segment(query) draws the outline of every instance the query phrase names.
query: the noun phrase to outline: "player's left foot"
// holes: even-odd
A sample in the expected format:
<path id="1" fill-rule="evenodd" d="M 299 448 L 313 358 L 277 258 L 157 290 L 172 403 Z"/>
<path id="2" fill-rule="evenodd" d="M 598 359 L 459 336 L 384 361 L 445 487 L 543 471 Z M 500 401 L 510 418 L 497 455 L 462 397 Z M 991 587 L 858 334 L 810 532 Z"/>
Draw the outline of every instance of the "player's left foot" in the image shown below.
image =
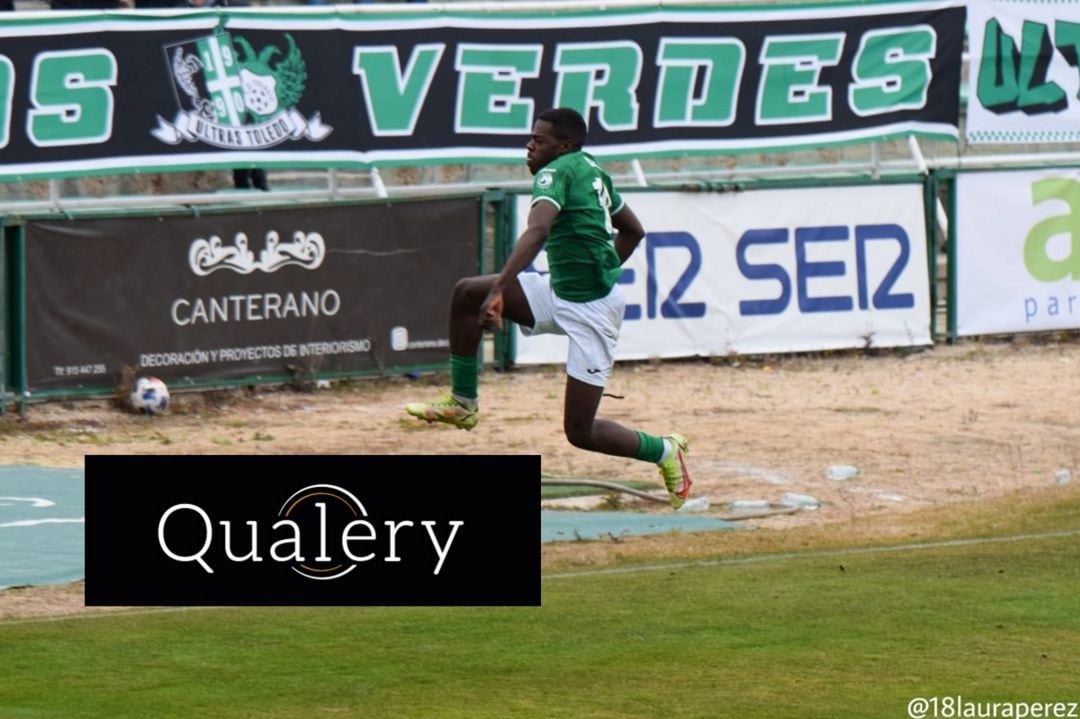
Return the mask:
<path id="1" fill-rule="evenodd" d="M 680 434 L 670 434 L 663 439 L 672 443 L 673 450 L 667 459 L 657 463 L 658 468 L 666 486 L 673 509 L 680 509 L 689 495 L 692 484 L 685 462 L 684 454 L 688 454 L 688 440 Z"/>
<path id="2" fill-rule="evenodd" d="M 405 409 L 408 414 L 431 423 L 436 421 L 450 424 L 460 429 L 471 430 L 479 422 L 478 409 L 467 407 L 456 399 L 450 393 L 438 399 L 432 402 L 412 403 L 406 405 Z"/>

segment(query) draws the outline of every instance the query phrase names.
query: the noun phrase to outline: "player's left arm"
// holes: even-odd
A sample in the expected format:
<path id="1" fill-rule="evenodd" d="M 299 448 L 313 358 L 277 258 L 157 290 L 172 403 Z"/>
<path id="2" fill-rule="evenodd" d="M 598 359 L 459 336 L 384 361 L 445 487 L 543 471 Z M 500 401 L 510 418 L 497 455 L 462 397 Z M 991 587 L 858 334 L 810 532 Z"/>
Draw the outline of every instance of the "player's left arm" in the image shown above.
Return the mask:
<path id="1" fill-rule="evenodd" d="M 625 262 L 632 254 L 646 233 L 639 219 L 627 204 L 623 203 L 622 207 L 611 216 L 612 224 L 617 233 L 613 243 L 621 264 Z"/>

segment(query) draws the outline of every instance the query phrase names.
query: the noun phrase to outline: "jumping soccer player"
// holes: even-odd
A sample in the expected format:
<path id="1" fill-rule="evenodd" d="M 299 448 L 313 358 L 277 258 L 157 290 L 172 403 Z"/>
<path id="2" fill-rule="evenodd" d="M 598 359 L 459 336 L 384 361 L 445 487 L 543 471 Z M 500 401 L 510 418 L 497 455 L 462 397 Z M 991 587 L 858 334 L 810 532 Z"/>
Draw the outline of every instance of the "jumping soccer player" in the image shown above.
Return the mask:
<path id="1" fill-rule="evenodd" d="M 639 220 L 614 189 L 611 179 L 583 149 L 587 128 L 583 117 L 573 109 L 557 108 L 539 113 L 526 146 L 528 168 L 534 176 L 531 208 L 525 228 L 500 274 L 462 278 L 453 289 L 450 321 L 451 393 L 433 402 L 406 405 L 408 414 L 430 422 L 439 421 L 470 431 L 478 423 L 478 348 L 485 329 L 502 328 L 504 316 L 519 324 L 526 335 L 551 333 L 569 336 L 563 430 L 571 444 L 582 449 L 657 463 L 674 509 L 682 508 L 692 485 L 685 463 L 689 442 L 681 435 L 653 436 L 595 416 L 612 368 L 626 300 L 616 283 L 626 262 L 646 233 Z M 550 275 L 524 272 L 546 243 Z"/>

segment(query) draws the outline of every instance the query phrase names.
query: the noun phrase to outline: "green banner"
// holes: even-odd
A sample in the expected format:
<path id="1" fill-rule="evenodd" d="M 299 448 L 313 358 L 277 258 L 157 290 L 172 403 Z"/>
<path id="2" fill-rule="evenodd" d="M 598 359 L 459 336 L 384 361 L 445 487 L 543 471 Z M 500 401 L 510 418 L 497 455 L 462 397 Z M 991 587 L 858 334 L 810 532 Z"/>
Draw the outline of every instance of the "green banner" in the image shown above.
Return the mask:
<path id="1" fill-rule="evenodd" d="M 956 139 L 965 8 L 959 0 L 784 8 L 647 7 L 614 11 L 576 10 L 559 13 L 443 11 L 436 7 L 408 14 L 375 14 L 358 9 L 282 12 L 257 9 L 213 12 L 63 14 L 6 18 L 0 26 L 0 178 L 234 166 L 309 167 L 521 161 L 535 113 L 552 106 L 573 106 L 590 120 L 590 150 L 601 159 L 794 149 L 915 134 Z"/>

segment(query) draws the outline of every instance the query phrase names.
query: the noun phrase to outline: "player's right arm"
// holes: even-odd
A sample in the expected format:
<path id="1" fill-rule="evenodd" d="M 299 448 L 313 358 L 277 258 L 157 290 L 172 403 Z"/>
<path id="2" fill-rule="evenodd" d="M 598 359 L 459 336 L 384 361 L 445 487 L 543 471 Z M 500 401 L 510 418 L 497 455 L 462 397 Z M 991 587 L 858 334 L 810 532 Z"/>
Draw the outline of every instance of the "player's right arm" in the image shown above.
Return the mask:
<path id="1" fill-rule="evenodd" d="M 614 242 L 614 246 L 621 263 L 625 262 L 632 254 L 641 240 L 645 235 L 645 231 L 639 219 L 625 202 L 617 212 L 611 216 L 612 225 L 617 232 Z"/>

